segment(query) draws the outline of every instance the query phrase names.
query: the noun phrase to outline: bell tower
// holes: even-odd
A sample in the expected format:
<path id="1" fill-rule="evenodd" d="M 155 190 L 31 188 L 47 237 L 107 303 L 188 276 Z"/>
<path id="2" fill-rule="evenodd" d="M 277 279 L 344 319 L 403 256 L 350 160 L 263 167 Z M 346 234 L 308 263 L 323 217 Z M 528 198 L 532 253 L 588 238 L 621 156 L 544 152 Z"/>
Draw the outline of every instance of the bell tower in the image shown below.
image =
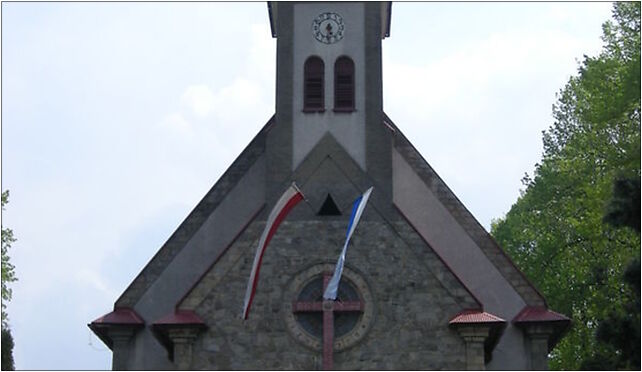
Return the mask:
<path id="1" fill-rule="evenodd" d="M 275 121 L 266 139 L 267 166 L 268 174 L 267 187 L 268 199 L 272 199 L 291 179 L 291 175 L 323 138 L 330 135 L 375 182 L 379 192 L 391 194 L 391 151 L 382 151 L 391 147 L 391 138 L 383 123 L 381 42 L 389 35 L 391 2 L 269 2 L 268 6 L 272 34 L 277 40 L 276 107 Z"/>

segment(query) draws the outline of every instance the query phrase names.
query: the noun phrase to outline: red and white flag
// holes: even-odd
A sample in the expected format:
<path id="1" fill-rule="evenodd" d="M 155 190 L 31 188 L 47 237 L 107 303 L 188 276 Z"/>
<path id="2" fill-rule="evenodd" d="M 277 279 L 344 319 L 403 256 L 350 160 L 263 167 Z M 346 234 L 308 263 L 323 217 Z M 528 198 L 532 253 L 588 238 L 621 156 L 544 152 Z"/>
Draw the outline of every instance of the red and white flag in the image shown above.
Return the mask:
<path id="1" fill-rule="evenodd" d="M 303 195 L 293 182 L 277 202 L 268 217 L 265 228 L 260 238 L 256 253 L 245 296 L 243 315 L 243 319 L 247 319 L 258 281 L 260 268 L 264 252 L 272 237 L 275 233 L 279 226 L 291 209 L 303 199 Z"/>

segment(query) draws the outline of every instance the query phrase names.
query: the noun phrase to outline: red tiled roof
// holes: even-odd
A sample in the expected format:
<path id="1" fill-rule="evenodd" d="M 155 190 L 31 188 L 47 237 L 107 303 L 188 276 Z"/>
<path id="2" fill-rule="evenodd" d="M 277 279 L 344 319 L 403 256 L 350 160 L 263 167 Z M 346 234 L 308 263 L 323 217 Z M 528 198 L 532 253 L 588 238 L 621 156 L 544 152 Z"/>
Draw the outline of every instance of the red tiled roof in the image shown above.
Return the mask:
<path id="1" fill-rule="evenodd" d="M 133 309 L 127 308 L 118 308 L 113 311 L 100 317 L 92 322 L 90 324 L 103 325 L 116 325 L 120 324 L 125 325 L 143 325 L 144 321 Z"/>
<path id="2" fill-rule="evenodd" d="M 88 326 L 111 350 L 113 346 L 113 341 L 109 335 L 109 329 L 127 327 L 127 328 L 138 329 L 143 327 L 145 323 L 143 319 L 132 309 L 128 308 L 116 308 L 115 310 L 98 318 L 89 324 Z"/>
<path id="3" fill-rule="evenodd" d="M 458 314 L 452 319 L 450 320 L 449 324 L 460 324 L 483 323 L 505 323 L 506 321 L 501 318 L 489 313 L 477 310 L 464 310 Z"/>
<path id="4" fill-rule="evenodd" d="M 567 321 L 571 321 L 568 317 L 543 307 L 532 307 L 526 306 L 513 320 L 514 323 L 531 322 L 544 322 Z"/>
<path id="5" fill-rule="evenodd" d="M 162 318 L 154 323 L 155 326 L 170 325 L 203 325 L 205 324 L 201 318 L 192 310 L 178 310 Z"/>

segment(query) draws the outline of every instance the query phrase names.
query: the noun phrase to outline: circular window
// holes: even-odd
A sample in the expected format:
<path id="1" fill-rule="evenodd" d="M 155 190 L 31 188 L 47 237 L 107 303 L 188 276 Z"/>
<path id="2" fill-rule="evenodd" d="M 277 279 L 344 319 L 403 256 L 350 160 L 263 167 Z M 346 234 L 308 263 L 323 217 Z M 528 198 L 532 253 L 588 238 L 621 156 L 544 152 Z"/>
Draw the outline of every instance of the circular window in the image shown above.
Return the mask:
<path id="1" fill-rule="evenodd" d="M 315 337 L 321 339 L 323 335 L 323 317 L 322 312 L 314 311 L 297 311 L 294 308 L 294 315 L 297 322 L 306 332 Z M 353 311 L 334 311 L 334 317 L 333 321 L 335 338 L 341 337 L 354 329 L 362 315 L 362 310 L 355 310 Z M 317 303 L 321 304 L 323 301 L 323 288 L 324 276 L 317 276 L 302 289 L 295 303 Z M 361 303 L 361 300 L 356 289 L 352 283 L 344 277 L 340 282 L 338 290 L 337 301 L 341 303 Z"/>
<path id="2" fill-rule="evenodd" d="M 354 271 L 345 266 L 339 287 L 336 301 L 324 304 L 322 296 L 326 283 L 332 275 L 334 268 L 334 264 L 318 264 L 298 274 L 293 281 L 285 299 L 287 304 L 285 309 L 287 328 L 294 337 L 305 345 L 316 350 L 322 350 L 323 343 L 324 308 L 332 312 L 334 333 L 334 351 L 341 351 L 357 343 L 365 334 L 369 328 L 373 315 L 373 308 L 372 297 L 364 279 Z"/>

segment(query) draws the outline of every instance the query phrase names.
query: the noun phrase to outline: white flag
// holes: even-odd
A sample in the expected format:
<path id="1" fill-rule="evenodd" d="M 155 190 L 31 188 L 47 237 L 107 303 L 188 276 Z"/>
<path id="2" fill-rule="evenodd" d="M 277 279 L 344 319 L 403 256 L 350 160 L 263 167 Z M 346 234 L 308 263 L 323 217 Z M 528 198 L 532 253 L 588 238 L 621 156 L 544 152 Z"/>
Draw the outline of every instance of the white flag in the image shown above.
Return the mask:
<path id="1" fill-rule="evenodd" d="M 253 264 L 245 296 L 243 313 L 242 315 L 243 319 L 247 319 L 256 288 L 258 280 L 262 258 L 266 248 L 281 222 L 293 207 L 303 199 L 303 195 L 294 183 L 284 193 L 273 208 L 268 217 L 265 228 L 260 238 Z"/>

